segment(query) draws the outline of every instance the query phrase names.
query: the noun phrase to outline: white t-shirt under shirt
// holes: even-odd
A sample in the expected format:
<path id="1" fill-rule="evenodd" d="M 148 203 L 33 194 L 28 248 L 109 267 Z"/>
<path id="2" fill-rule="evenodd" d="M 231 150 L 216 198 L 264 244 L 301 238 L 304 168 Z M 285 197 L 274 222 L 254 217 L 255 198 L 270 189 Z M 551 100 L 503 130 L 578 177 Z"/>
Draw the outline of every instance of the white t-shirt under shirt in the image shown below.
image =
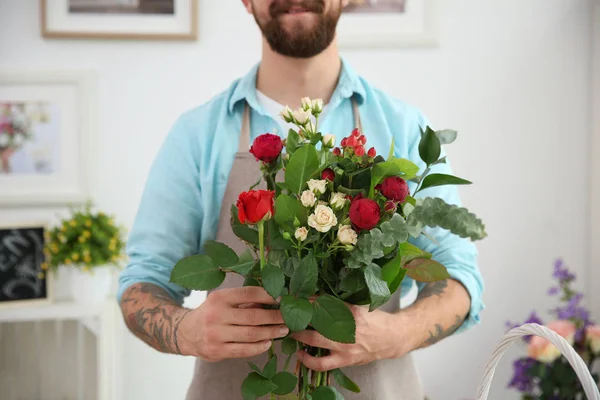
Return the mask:
<path id="1" fill-rule="evenodd" d="M 257 90 L 257 99 L 260 105 L 274 120 L 278 122 L 279 126 L 278 129 L 278 133 L 282 138 L 286 138 L 288 133 L 289 129 L 297 130 L 298 128 L 292 123 L 286 123 L 280 115 L 281 112 L 286 106 L 279 103 Z M 325 113 L 328 105 L 324 105 L 323 110 L 319 116 L 319 119 L 321 119 Z"/>

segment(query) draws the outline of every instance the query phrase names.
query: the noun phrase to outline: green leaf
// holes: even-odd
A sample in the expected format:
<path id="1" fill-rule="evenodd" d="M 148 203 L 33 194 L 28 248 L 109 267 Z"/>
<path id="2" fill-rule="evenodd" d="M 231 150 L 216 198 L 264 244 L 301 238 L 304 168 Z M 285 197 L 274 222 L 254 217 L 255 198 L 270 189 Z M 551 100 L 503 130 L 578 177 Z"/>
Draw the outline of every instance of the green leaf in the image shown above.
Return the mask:
<path id="1" fill-rule="evenodd" d="M 299 260 L 296 258 L 291 257 L 282 261 L 282 270 L 286 276 L 291 278 L 293 276 L 294 272 L 299 264 Z"/>
<path id="2" fill-rule="evenodd" d="M 401 260 L 402 256 L 400 254 L 395 257 L 384 264 L 381 268 L 381 278 L 388 284 L 388 288 L 390 288 L 391 293 L 391 286 L 394 281 L 398 275 L 400 271 L 401 267 Z"/>
<path id="3" fill-rule="evenodd" d="M 338 390 L 331 386 L 321 386 L 317 387 L 313 393 L 313 400 L 344 400 L 343 396 Z"/>
<path id="4" fill-rule="evenodd" d="M 315 147 L 311 145 L 307 145 L 301 147 L 292 154 L 285 172 L 285 182 L 288 190 L 299 195 L 303 190 L 307 181 L 312 178 L 319 168 L 319 161 L 317 151 Z"/>
<path id="5" fill-rule="evenodd" d="M 335 369 L 330 371 L 333 377 L 339 385 L 348 390 L 355 393 L 360 393 L 360 389 L 358 385 L 345 375 L 341 369 Z"/>
<path id="6" fill-rule="evenodd" d="M 340 282 L 340 289 L 345 292 L 350 293 L 354 293 L 358 292 L 363 289 L 366 285 L 364 275 L 361 270 L 357 269 L 346 269 L 343 273 L 342 278 Z"/>
<path id="7" fill-rule="evenodd" d="M 419 167 L 413 162 L 407 159 L 401 158 L 395 158 L 391 161 L 401 170 L 401 177 L 406 180 L 412 179 L 419 171 Z"/>
<path id="8" fill-rule="evenodd" d="M 395 142 L 393 136 L 392 138 L 388 155 L 388 160 L 390 160 L 394 158 L 394 150 Z"/>
<path id="9" fill-rule="evenodd" d="M 472 240 L 479 240 L 486 237 L 485 227 L 481 220 L 465 208 L 454 205 L 448 204 L 440 198 L 433 198 L 429 197 L 422 200 L 422 204 L 416 206 L 407 219 L 408 229 L 411 235 L 417 232 L 419 236 L 424 226 L 435 227 L 440 227 L 449 231 L 454 234 L 464 238 L 468 237 Z"/>
<path id="10" fill-rule="evenodd" d="M 272 379 L 273 383 L 277 385 L 277 389 L 273 390 L 274 395 L 284 395 L 292 392 L 295 388 L 298 382 L 298 377 L 293 374 L 289 372 L 284 371 L 276 374 Z"/>
<path id="11" fill-rule="evenodd" d="M 394 293 L 400 286 L 405 276 L 407 271 L 405 268 L 401 268 L 397 276 L 396 277 L 389 286 L 391 294 L 392 293 Z"/>
<path id="12" fill-rule="evenodd" d="M 221 267 L 226 268 L 236 265 L 239 261 L 237 254 L 228 246 L 222 243 L 211 240 L 209 240 L 204 243 L 204 248 L 205 252 L 213 261 L 217 265 Z"/>
<path id="13" fill-rule="evenodd" d="M 286 152 L 291 156 L 295 151 L 298 147 L 300 139 L 300 136 L 299 136 L 297 131 L 293 129 L 289 129 L 288 134 L 286 141 Z"/>
<path id="14" fill-rule="evenodd" d="M 241 388 L 242 395 L 244 400 L 255 400 L 269 393 L 278 387 L 269 379 L 262 376 L 256 372 L 252 372 L 246 377 L 242 383 Z"/>
<path id="15" fill-rule="evenodd" d="M 211 258 L 207 255 L 192 255 L 184 258 L 178 261 L 174 267 L 171 274 L 170 281 L 190 290 L 211 290 L 221 285 L 225 278 L 226 274 L 219 267 L 215 265 Z"/>
<path id="16" fill-rule="evenodd" d="M 390 299 L 391 295 L 387 282 L 382 279 L 382 272 L 380 267 L 376 264 L 372 263 L 367 266 L 364 270 L 365 280 L 370 293 L 371 302 L 369 310 L 372 311 L 384 304 Z"/>
<path id="17" fill-rule="evenodd" d="M 420 168 L 416 164 L 409 160 L 401 158 L 393 158 L 393 159 L 374 165 L 371 170 L 371 182 L 369 190 L 369 197 L 373 198 L 375 186 L 381 182 L 384 178 L 392 176 L 399 176 L 406 180 L 413 178 Z"/>
<path id="18" fill-rule="evenodd" d="M 440 142 L 441 145 L 450 144 L 456 140 L 457 136 L 457 131 L 448 129 L 444 129 L 446 130 L 439 130 L 435 132 L 437 137 Z"/>
<path id="19" fill-rule="evenodd" d="M 249 274 L 256 263 L 249 249 L 246 249 L 240 256 L 237 264 L 228 268 L 224 269 L 225 271 L 229 271 L 237 273 L 244 276 Z"/>
<path id="20" fill-rule="evenodd" d="M 441 152 L 441 148 L 440 141 L 435 133 L 428 125 L 425 130 L 422 134 L 421 139 L 419 145 L 419 153 L 421 158 L 428 166 L 437 161 L 440 156 Z"/>
<path id="21" fill-rule="evenodd" d="M 317 288 L 318 272 L 318 266 L 315 258 L 311 253 L 309 255 L 300 260 L 299 264 L 291 278 L 290 285 L 290 292 L 291 294 L 303 297 L 308 297 L 314 294 Z"/>
<path id="22" fill-rule="evenodd" d="M 295 353 L 297 349 L 297 341 L 293 338 L 288 336 L 282 340 L 281 346 L 282 348 L 282 352 L 285 354 L 290 355 Z"/>
<path id="23" fill-rule="evenodd" d="M 232 230 L 234 234 L 244 241 L 256 247 L 260 246 L 259 245 L 258 231 L 252 228 L 247 225 L 240 222 L 239 221 L 237 212 L 239 211 L 234 203 L 231 209 L 231 222 Z"/>
<path id="24" fill-rule="evenodd" d="M 275 376 L 277 368 L 277 355 L 273 353 L 273 356 L 269 359 L 264 368 L 263 373 L 262 375 L 267 378 L 271 379 Z"/>
<path id="25" fill-rule="evenodd" d="M 294 222 L 294 218 L 297 217 L 301 225 L 306 225 L 308 216 L 308 209 L 304 207 L 299 200 L 289 195 L 280 194 L 275 201 L 275 213 L 274 217 L 275 221 L 279 226 L 287 228 L 288 230 L 295 231 Z"/>
<path id="26" fill-rule="evenodd" d="M 437 174 L 431 174 L 426 176 L 423 181 L 417 192 L 421 191 L 427 188 L 432 187 L 446 185 L 467 185 L 472 183 L 472 182 L 451 175 L 443 174 L 435 173 Z"/>
<path id="27" fill-rule="evenodd" d="M 300 298 L 296 298 L 291 295 L 285 295 L 281 297 L 280 305 L 280 309 L 285 323 L 289 330 L 293 332 L 304 330 L 310 322 L 313 315 L 313 307 L 308 299 Z"/>
<path id="28" fill-rule="evenodd" d="M 411 264 L 411 262 L 404 267 L 407 269 L 407 275 L 416 281 L 423 282 L 434 282 L 450 278 L 450 276 L 446 268 L 438 262 L 432 259 L 423 259 Z"/>
<path id="29" fill-rule="evenodd" d="M 256 364 L 252 362 L 248 362 L 249 366 L 255 371 L 264 377 L 263 372 Z"/>
<path id="30" fill-rule="evenodd" d="M 313 303 L 314 313 L 310 324 L 321 334 L 331 340 L 342 343 L 355 343 L 355 336 L 356 324 L 352 313 L 346 304 L 342 301 L 330 295 L 324 295 L 318 297 Z"/>
<path id="31" fill-rule="evenodd" d="M 265 264 L 261 272 L 262 281 L 264 289 L 272 296 L 275 300 L 281 296 L 285 283 L 285 276 L 280 268 L 271 264 Z"/>
<path id="32" fill-rule="evenodd" d="M 407 263 L 417 258 L 431 258 L 432 256 L 431 254 L 408 242 L 404 242 L 399 245 L 399 252 L 401 256 L 401 266 L 403 266 Z"/>
<path id="33" fill-rule="evenodd" d="M 250 286 L 261 287 L 260 282 L 258 282 L 255 278 L 251 276 L 247 276 L 244 281 L 243 286 L 245 287 Z"/>

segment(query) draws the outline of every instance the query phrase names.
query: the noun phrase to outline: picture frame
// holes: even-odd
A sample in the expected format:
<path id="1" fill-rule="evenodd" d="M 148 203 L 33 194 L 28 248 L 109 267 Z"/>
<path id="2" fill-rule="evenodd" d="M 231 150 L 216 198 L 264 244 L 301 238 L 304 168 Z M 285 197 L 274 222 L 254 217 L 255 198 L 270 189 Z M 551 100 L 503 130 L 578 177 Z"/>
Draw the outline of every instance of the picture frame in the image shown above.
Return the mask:
<path id="1" fill-rule="evenodd" d="M 195 41 L 198 37 L 198 0 L 40 0 L 41 33 L 43 38 L 60 39 L 93 39 L 116 40 L 154 40 Z"/>
<path id="2" fill-rule="evenodd" d="M 439 20 L 441 12 L 441 0 L 352 0 L 357 4 L 366 4 L 362 6 L 347 6 L 338 23 L 338 42 L 341 49 L 371 48 L 388 48 L 419 47 L 430 48 L 439 46 Z M 399 3 L 400 10 L 393 10 L 393 6 L 385 4 Z M 371 11 L 367 4 L 372 2 Z"/>
<path id="3" fill-rule="evenodd" d="M 89 71 L 14 71 L 0 70 L 0 188 L 0 206 L 62 206 L 81 204 L 88 199 L 88 178 L 90 158 L 93 154 L 89 148 L 96 124 L 94 106 L 95 76 Z"/>
<path id="4" fill-rule="evenodd" d="M 49 229 L 49 223 L 45 221 L 24 222 L 3 223 L 0 227 L 0 310 L 55 304 L 55 280 L 54 273 L 42 267 L 45 261 L 44 250 L 46 233 Z"/>

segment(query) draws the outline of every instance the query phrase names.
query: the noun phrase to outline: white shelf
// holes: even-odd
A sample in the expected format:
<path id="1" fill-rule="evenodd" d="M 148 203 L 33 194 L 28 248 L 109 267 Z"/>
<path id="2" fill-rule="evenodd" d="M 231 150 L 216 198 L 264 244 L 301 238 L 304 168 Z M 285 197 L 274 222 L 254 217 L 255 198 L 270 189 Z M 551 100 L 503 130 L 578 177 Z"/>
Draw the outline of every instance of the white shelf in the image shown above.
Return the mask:
<path id="1" fill-rule="evenodd" d="M 73 302 L 63 301 L 46 304 L 21 306 L 13 308 L 0 308 L 0 323 L 15 322 L 23 322 L 49 320 L 82 320 L 97 317 L 101 314 L 106 305 L 92 306 L 83 305 Z"/>

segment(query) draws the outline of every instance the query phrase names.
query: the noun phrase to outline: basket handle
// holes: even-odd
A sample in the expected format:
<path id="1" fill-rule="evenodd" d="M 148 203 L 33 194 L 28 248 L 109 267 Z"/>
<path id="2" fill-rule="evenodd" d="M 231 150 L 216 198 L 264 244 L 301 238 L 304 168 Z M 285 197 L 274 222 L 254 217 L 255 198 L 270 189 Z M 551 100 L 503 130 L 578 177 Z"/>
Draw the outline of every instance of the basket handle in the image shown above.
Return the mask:
<path id="1" fill-rule="evenodd" d="M 491 359 L 485 369 L 483 377 L 479 385 L 478 390 L 477 400 L 487 400 L 491 384 L 495 370 L 507 347 L 517 340 L 525 336 L 536 335 L 544 338 L 548 340 L 557 347 L 561 354 L 565 356 L 576 373 L 582 385 L 586 395 L 589 400 L 600 400 L 600 393 L 597 385 L 594 381 L 587 366 L 581 357 L 569 343 L 568 341 L 555 332 L 544 326 L 534 323 L 529 323 L 512 329 L 505 334 L 503 339 L 496 348 Z"/>

